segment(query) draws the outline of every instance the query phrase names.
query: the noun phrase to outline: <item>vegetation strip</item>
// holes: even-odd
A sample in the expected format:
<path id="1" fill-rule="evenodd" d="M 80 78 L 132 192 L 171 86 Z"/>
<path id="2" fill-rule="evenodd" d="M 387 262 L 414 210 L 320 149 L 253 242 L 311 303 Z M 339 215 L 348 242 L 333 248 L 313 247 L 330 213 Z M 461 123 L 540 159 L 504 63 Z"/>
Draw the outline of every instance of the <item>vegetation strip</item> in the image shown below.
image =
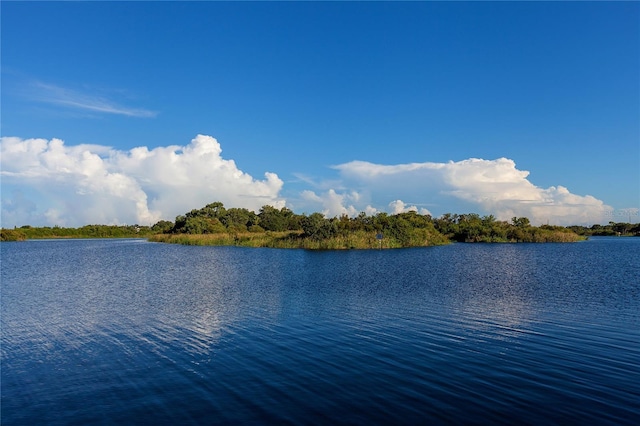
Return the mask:
<path id="1" fill-rule="evenodd" d="M 88 225 L 80 228 L 42 227 L 24 226 L 20 228 L 1 230 L 1 241 L 18 241 L 28 239 L 59 238 L 147 238 L 151 241 L 192 245 L 226 245 L 252 247 L 321 249 L 367 249 L 413 247 L 441 245 L 454 241 L 459 242 L 576 242 L 592 235 L 640 235 L 640 225 L 611 222 L 607 225 L 594 225 L 590 228 L 578 226 L 566 227 L 543 225 L 539 227 L 532 226 L 526 217 L 515 217 L 509 222 L 496 220 L 492 215 L 482 217 L 477 214 L 447 214 L 435 219 L 428 215 L 421 215 L 413 211 L 392 215 L 381 213 L 370 216 L 362 213 L 355 217 L 342 216 L 333 218 L 326 218 L 320 213 L 298 215 L 286 208 L 262 207 L 258 213 L 242 208 L 225 208 L 221 202 L 215 202 L 177 217 L 175 222 L 160 221 L 151 227 L 145 226 Z"/>
<path id="2" fill-rule="evenodd" d="M 192 245 L 203 245 L 319 249 L 366 249 L 412 247 L 443 245 L 452 241 L 461 242 L 576 242 L 592 235 L 640 235 L 640 224 L 610 222 L 606 225 L 560 227 L 547 225 L 532 226 L 527 218 L 515 217 L 509 222 L 496 220 L 492 215 L 482 217 L 477 214 L 447 214 L 435 219 L 428 215 L 421 215 L 413 211 L 392 215 L 381 213 L 371 216 L 361 213 L 355 217 L 342 216 L 333 218 L 326 218 L 320 213 L 298 215 L 286 208 L 279 209 L 266 205 L 258 213 L 242 208 L 225 208 L 221 202 L 215 202 L 177 217 L 175 222 L 159 221 L 151 227 L 135 225 L 89 225 L 77 228 L 23 226 L 15 229 L 1 229 L 0 236 L 2 241 L 19 241 L 29 239 L 62 238 L 147 238 L 151 241 Z"/>

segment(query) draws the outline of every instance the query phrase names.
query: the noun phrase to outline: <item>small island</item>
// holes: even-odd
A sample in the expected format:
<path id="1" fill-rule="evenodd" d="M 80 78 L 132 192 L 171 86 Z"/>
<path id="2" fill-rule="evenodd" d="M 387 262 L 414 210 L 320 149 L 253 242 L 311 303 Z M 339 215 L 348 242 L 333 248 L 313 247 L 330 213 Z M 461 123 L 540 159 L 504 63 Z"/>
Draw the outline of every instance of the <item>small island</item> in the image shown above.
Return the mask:
<path id="1" fill-rule="evenodd" d="M 305 215 L 296 214 L 286 207 L 280 209 L 264 205 L 257 214 L 246 209 L 232 208 L 226 209 L 222 203 L 217 202 L 177 217 L 175 223 L 167 222 L 155 224 L 162 231 L 149 237 L 150 241 L 196 245 L 230 245 L 252 247 L 296 248 L 330 250 L 343 249 L 370 249 L 420 247 L 442 245 L 453 242 L 571 242 L 582 240 L 586 238 L 564 227 L 549 226 L 533 227 L 527 218 L 513 218 L 512 223 L 497 220 L 492 216 L 481 217 L 476 214 L 453 215 L 448 213 L 434 220 L 430 215 L 421 215 L 413 211 L 390 215 L 384 212 L 369 216 L 363 212 L 353 218 L 346 215 L 327 219 L 320 213 Z"/>
<path id="2" fill-rule="evenodd" d="M 437 219 L 412 211 L 391 215 L 384 212 L 369 216 L 363 212 L 353 218 L 345 215 L 327 219 L 322 213 L 297 214 L 285 207 L 279 209 L 268 205 L 263 206 L 258 213 L 242 208 L 225 208 L 222 202 L 215 202 L 176 217 L 175 222 L 163 220 L 151 226 L 88 225 L 77 228 L 23 226 L 19 228 L 1 230 L 1 241 L 17 241 L 29 239 L 58 238 L 146 238 L 154 242 L 200 245 L 316 249 L 325 250 L 350 249 L 376 249 L 435 246 L 456 242 L 479 243 L 558 242 L 574 242 L 583 240 L 592 235 L 639 236 L 640 224 L 618 223 L 611 222 L 607 225 L 561 227 L 549 225 L 533 226 L 527 217 L 514 217 L 510 222 L 498 220 L 493 215 L 483 216 L 474 213 L 466 214 L 445 214 Z"/>

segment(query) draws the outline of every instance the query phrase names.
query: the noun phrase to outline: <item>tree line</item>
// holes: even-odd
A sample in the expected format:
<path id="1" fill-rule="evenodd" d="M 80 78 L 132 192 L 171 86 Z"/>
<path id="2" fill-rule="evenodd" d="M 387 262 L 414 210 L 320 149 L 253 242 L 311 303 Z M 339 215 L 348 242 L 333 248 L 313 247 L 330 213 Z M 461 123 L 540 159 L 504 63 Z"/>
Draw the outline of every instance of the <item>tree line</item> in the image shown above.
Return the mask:
<path id="1" fill-rule="evenodd" d="M 238 234 L 247 233 L 279 233 L 288 232 L 289 238 L 304 238 L 319 241 L 352 236 L 360 236 L 364 233 L 373 233 L 377 236 L 384 230 L 384 238 L 392 239 L 400 246 L 411 246 L 430 238 L 435 243 L 442 243 L 446 241 L 435 228 L 430 216 L 423 216 L 413 212 L 390 215 L 383 213 L 368 217 L 364 212 L 353 218 L 346 215 L 326 219 L 322 213 L 297 214 L 285 207 L 279 209 L 268 205 L 264 206 L 256 213 L 244 208 L 225 208 L 221 202 L 215 202 L 176 217 L 175 222 L 163 221 L 154 224 L 152 230 L 167 234 L 194 234 L 198 235 L 228 233 Z"/>
<path id="2" fill-rule="evenodd" d="M 293 238 L 322 241 L 351 237 L 363 237 L 367 245 L 373 246 L 375 242 L 370 236 L 374 235 L 376 240 L 384 239 L 389 246 L 402 247 L 442 244 L 452 241 L 461 242 L 530 242 L 575 241 L 582 239 L 569 228 L 546 225 L 538 227 L 532 225 L 527 217 L 514 217 L 510 222 L 497 220 L 493 215 L 481 216 L 475 213 L 465 214 L 454 214 L 448 213 L 437 219 L 411 211 L 392 215 L 382 212 L 372 215 L 363 212 L 354 217 L 343 215 L 327 219 L 322 213 L 297 214 L 285 207 L 279 209 L 271 206 L 264 206 L 256 213 L 243 208 L 234 208 L 226 209 L 222 203 L 215 202 L 177 217 L 175 222 L 161 221 L 153 226 L 152 230 L 167 234 L 193 234 L 200 235 L 230 233 L 234 234 L 274 232 L 289 232 L 286 238 Z"/>
<path id="3" fill-rule="evenodd" d="M 57 226 L 49 227 L 35 227 L 28 225 L 12 229 L 2 229 L 0 232 L 0 241 L 20 241 L 30 239 L 71 238 L 146 238 L 154 233 L 149 226 L 133 225 L 86 225 L 78 228 L 62 227 Z"/>
<path id="4" fill-rule="evenodd" d="M 498 220 L 492 215 L 481 216 L 475 213 L 461 214 L 448 213 L 436 218 L 411 211 L 392 215 L 382 212 L 370 216 L 363 212 L 354 217 L 343 215 L 327 219 L 322 213 L 298 214 L 285 207 L 279 208 L 268 205 L 263 206 L 257 213 L 245 208 L 227 208 L 220 202 L 213 202 L 199 209 L 195 209 L 176 217 L 174 222 L 162 220 L 150 227 L 137 225 L 88 225 L 78 228 L 24 226 L 13 230 L 3 229 L 1 235 L 2 241 L 10 241 L 41 238 L 118 238 L 135 237 L 150 238 L 157 241 L 195 241 L 191 236 L 225 235 L 224 241 L 230 244 L 248 244 L 287 247 L 352 248 L 376 247 L 384 243 L 385 247 L 406 247 L 443 244 L 451 241 L 462 242 L 531 242 L 576 241 L 590 235 L 640 235 L 640 225 L 611 222 L 607 225 L 594 225 L 590 227 L 574 226 L 566 227 L 546 225 L 532 226 L 527 217 L 514 217 L 509 221 Z M 269 238 L 256 237 L 266 233 Z"/>
<path id="5" fill-rule="evenodd" d="M 595 224 L 590 227 L 580 226 L 570 226 L 567 228 L 580 235 L 589 236 L 640 236 L 640 223 L 632 224 L 633 223 L 615 222 L 611 221 L 606 225 Z"/>

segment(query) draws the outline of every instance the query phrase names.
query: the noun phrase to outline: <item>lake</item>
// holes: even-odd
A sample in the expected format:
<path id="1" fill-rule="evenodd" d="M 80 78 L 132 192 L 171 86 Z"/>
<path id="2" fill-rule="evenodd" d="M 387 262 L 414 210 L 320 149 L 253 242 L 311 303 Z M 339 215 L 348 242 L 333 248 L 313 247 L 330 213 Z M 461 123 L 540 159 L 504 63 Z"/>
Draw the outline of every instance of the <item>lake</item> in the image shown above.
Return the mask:
<path id="1" fill-rule="evenodd" d="M 640 238 L 595 238 L 585 242 L 561 244 L 458 244 L 426 248 L 360 251 L 317 251 L 224 247 L 192 247 L 133 240 L 49 240 L 1 244 L 1 424 L 6 425 L 65 424 L 545 424 L 640 424 Z"/>

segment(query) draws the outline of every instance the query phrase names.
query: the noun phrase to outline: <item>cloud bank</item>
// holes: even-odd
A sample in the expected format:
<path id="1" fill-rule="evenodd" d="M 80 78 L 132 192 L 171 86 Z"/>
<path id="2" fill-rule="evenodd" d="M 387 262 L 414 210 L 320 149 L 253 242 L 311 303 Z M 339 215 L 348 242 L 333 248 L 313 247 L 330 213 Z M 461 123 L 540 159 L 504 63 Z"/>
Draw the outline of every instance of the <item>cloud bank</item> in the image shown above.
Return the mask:
<path id="1" fill-rule="evenodd" d="M 62 140 L 26 139 L 11 137 L 1 137 L 2 215 L 2 226 L 41 225 L 79 226 L 90 223 L 111 224 L 152 224 L 161 219 L 173 219 L 177 215 L 214 201 L 221 201 L 227 205 L 255 210 L 266 204 L 282 207 L 285 201 L 278 196 L 283 184 L 276 174 L 267 172 L 263 180 L 257 180 L 240 170 L 233 161 L 222 158 L 220 144 L 210 136 L 199 135 L 186 146 L 170 146 L 151 149 L 140 147 L 125 151 L 114 150 L 108 147 L 93 145 L 66 146 Z"/>
<path id="2" fill-rule="evenodd" d="M 78 226 L 90 223 L 113 224 L 152 224 L 161 219 L 173 220 L 175 216 L 218 200 L 230 207 L 243 207 L 256 211 L 264 205 L 287 206 L 299 213 L 321 212 L 330 217 L 344 215 L 354 216 L 363 211 L 369 215 L 384 211 L 391 214 L 409 211 L 438 216 L 446 212 L 492 214 L 502 220 L 525 216 L 535 224 L 582 224 L 607 223 L 611 218 L 606 214 L 614 209 L 590 195 L 575 195 L 562 185 L 540 188 L 528 180 L 529 172 L 517 169 L 514 160 L 503 158 L 493 160 L 473 159 L 444 163 L 431 162 L 387 165 L 356 161 L 333 166 L 335 176 L 321 184 L 304 181 L 308 188 L 282 197 L 283 181 L 274 173 L 266 172 L 262 180 L 256 179 L 239 169 L 233 160 L 223 159 L 221 145 L 211 136 L 199 135 L 186 146 L 140 147 L 125 151 L 97 145 L 66 146 L 62 140 L 1 138 L 2 226 L 43 225 Z"/>
<path id="3" fill-rule="evenodd" d="M 514 161 L 506 158 L 487 160 L 473 158 L 457 162 L 439 163 L 428 162 L 392 165 L 383 165 L 360 161 L 354 161 L 332 167 L 340 173 L 342 184 L 363 199 L 380 202 L 385 195 L 391 200 L 388 211 L 392 213 L 411 210 L 430 215 L 429 209 L 407 206 L 401 199 L 420 200 L 421 204 L 430 206 L 452 213 L 475 212 L 494 215 L 500 220 L 508 220 L 515 216 L 528 216 L 533 223 L 572 224 L 591 224 L 601 222 L 606 212 L 613 209 L 589 194 L 584 196 L 573 194 L 566 188 L 560 185 L 542 189 L 528 180 L 529 172 L 517 169 Z M 459 210 L 460 206 L 472 210 Z"/>

